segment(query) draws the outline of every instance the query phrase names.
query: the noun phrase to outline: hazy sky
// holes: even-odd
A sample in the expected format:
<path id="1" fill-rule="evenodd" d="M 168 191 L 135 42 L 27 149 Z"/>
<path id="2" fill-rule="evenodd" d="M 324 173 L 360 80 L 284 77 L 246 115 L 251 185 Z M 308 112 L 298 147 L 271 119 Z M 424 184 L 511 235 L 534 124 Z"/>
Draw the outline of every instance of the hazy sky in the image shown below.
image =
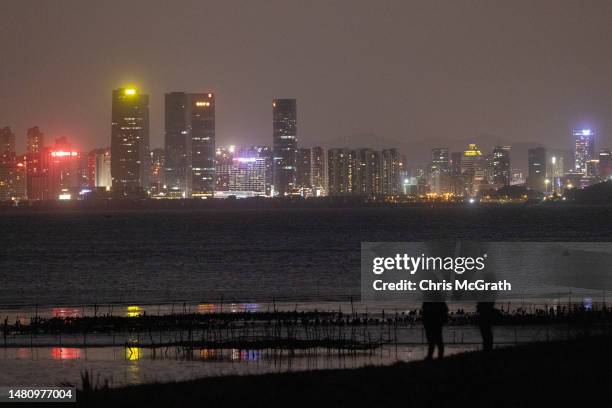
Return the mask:
<path id="1" fill-rule="evenodd" d="M 110 145 L 110 90 L 131 83 L 151 96 L 151 146 L 163 146 L 163 92 L 182 90 L 196 92 L 212 90 L 217 93 L 217 144 L 271 144 L 271 101 L 274 96 L 298 98 L 298 138 L 301 146 L 399 147 L 411 158 L 422 157 L 433 145 L 446 144 L 454 148 L 474 139 L 492 143 L 538 142 L 551 147 L 571 148 L 571 128 L 589 126 L 598 132 L 597 148 L 612 146 L 612 1 L 343 1 L 252 0 L 248 1 L 184 1 L 0 0 L 0 126 L 11 126 L 18 134 L 18 148 L 24 149 L 26 128 L 37 124 L 50 137 L 68 136 L 81 149 Z"/>

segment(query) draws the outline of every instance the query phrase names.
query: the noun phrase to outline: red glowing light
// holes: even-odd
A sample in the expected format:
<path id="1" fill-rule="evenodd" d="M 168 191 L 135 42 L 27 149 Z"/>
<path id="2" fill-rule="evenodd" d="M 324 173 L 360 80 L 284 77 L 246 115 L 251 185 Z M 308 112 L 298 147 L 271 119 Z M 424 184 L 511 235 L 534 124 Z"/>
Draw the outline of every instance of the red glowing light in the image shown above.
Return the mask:
<path id="1" fill-rule="evenodd" d="M 51 355 L 52 359 L 57 360 L 71 360 L 80 358 L 80 349 L 76 348 L 63 348 L 55 347 L 51 349 Z"/>
<path id="2" fill-rule="evenodd" d="M 52 313 L 54 317 L 59 317 L 63 318 L 68 317 L 78 317 L 80 314 L 78 309 L 74 308 L 52 308 Z"/>
<path id="3" fill-rule="evenodd" d="M 52 157 L 66 157 L 73 156 L 73 157 L 78 155 L 78 152 L 74 151 L 70 152 L 71 151 L 54 151 L 52 152 L 51 153 Z"/>

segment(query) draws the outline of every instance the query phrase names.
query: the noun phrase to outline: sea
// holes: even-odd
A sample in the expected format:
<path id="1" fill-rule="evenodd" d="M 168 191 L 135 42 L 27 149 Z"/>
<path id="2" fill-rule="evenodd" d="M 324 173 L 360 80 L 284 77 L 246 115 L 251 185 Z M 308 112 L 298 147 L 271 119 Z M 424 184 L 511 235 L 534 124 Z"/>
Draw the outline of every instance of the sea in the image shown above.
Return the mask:
<path id="1" fill-rule="evenodd" d="M 415 304 L 371 305 L 360 303 L 360 251 L 362 242 L 403 242 L 448 239 L 473 239 L 498 242 L 508 241 L 603 242 L 612 240 L 612 207 L 563 205 L 493 206 L 466 205 L 453 207 L 301 208 L 268 209 L 128 210 L 62 210 L 46 211 L 8 210 L 0 214 L 0 316 L 26 321 L 33 316 L 76 316 L 106 312 L 130 314 L 130 310 L 146 310 L 153 314 L 185 311 L 298 309 L 307 310 L 369 309 L 410 310 Z M 321 355 L 287 356 L 252 350 L 201 350 L 190 356 L 176 354 L 154 355 L 147 349 L 135 353 L 122 346 L 90 348 L 76 343 L 54 347 L 31 345 L 0 348 L 0 385 L 79 383 L 80 373 L 89 370 L 116 386 L 156 381 L 174 381 L 210 375 L 244 374 L 319 368 L 344 368 L 375 364 L 385 364 L 423 358 L 424 348 L 413 340 L 410 345 L 382 348 L 378 354 L 340 358 Z M 464 328 L 461 342 L 453 342 L 448 353 L 478 349 L 478 336 Z M 532 332 L 509 332 L 496 337 L 500 343 L 543 339 L 544 331 Z M 561 329 L 557 334 L 546 332 L 546 338 L 564 335 Z"/>

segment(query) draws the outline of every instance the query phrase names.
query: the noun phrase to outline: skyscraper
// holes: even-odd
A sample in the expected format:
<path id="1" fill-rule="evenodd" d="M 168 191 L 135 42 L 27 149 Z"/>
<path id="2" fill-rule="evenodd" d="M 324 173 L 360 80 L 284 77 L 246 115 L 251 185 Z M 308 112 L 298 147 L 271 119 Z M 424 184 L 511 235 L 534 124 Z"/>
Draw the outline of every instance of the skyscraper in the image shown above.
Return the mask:
<path id="1" fill-rule="evenodd" d="M 297 106 L 296 99 L 273 99 L 273 143 L 274 167 L 273 171 L 274 181 L 274 194 L 282 196 L 289 194 L 295 186 L 296 170 L 297 138 Z"/>
<path id="2" fill-rule="evenodd" d="M 36 125 L 35 127 L 27 129 L 26 146 L 27 150 L 26 155 L 26 194 L 29 200 L 41 200 L 50 198 L 48 188 L 49 157 L 50 155 L 44 144 L 44 135 Z"/>
<path id="3" fill-rule="evenodd" d="M 495 184 L 500 184 L 505 186 L 509 186 L 511 177 L 510 160 L 510 146 L 496 146 L 493 151 L 492 156 L 491 164 L 492 170 L 492 182 Z"/>
<path id="4" fill-rule="evenodd" d="M 471 143 L 463 153 L 460 162 L 460 170 L 463 177 L 465 193 L 470 196 L 475 195 L 479 190 L 479 186 L 486 180 L 486 170 L 485 161 L 481 152 L 476 144 Z"/>
<path id="5" fill-rule="evenodd" d="M 15 172 L 15 137 L 10 128 L 6 127 L 1 129 L 0 130 L 0 200 L 5 200 L 10 199 L 14 196 L 13 191 L 13 184 Z"/>
<path id="6" fill-rule="evenodd" d="M 358 149 L 355 153 L 355 161 L 353 183 L 353 193 L 367 195 L 374 195 L 381 194 L 381 156 L 379 151 L 368 149 Z"/>
<path id="7" fill-rule="evenodd" d="M 193 94 L 189 94 L 187 117 L 191 139 L 191 155 L 192 187 L 191 197 L 210 198 L 214 197 L 215 180 L 215 93 L 210 93 Z"/>
<path id="8" fill-rule="evenodd" d="M 448 175 L 450 171 L 450 166 L 449 149 L 445 147 L 440 147 L 431 149 L 431 162 L 428 175 L 430 187 L 433 193 L 441 194 L 449 192 L 449 179 Z"/>
<path id="9" fill-rule="evenodd" d="M 353 190 L 354 153 L 354 152 L 346 148 L 334 148 L 328 150 L 327 158 L 328 160 L 328 195 L 334 196 L 351 194 Z"/>
<path id="10" fill-rule="evenodd" d="M 44 146 L 44 135 L 37 126 L 32 127 L 27 130 L 26 147 L 28 153 L 40 153 Z"/>
<path id="11" fill-rule="evenodd" d="M 404 164 L 397 149 L 395 148 L 391 148 L 382 150 L 381 160 L 382 174 L 381 186 L 382 194 L 389 195 L 397 195 L 401 193 L 401 171 L 403 170 Z"/>
<path id="12" fill-rule="evenodd" d="M 53 148 L 49 154 L 49 170 L 48 183 L 49 199 L 55 199 L 70 198 L 77 195 L 82 185 L 79 175 L 80 153 L 74 150 L 68 140 L 64 137 L 55 140 Z"/>
<path id="13" fill-rule="evenodd" d="M 546 190 L 546 151 L 544 147 L 539 147 L 528 150 L 528 174 L 527 183 L 528 187 L 536 191 L 543 192 Z"/>
<path id="14" fill-rule="evenodd" d="M 165 183 L 165 175 L 164 171 L 165 161 L 165 150 L 160 148 L 156 148 L 151 150 L 150 155 L 150 163 L 151 167 L 150 174 L 151 174 L 150 181 L 150 188 L 151 194 L 159 195 L 163 191 Z"/>
<path id="15" fill-rule="evenodd" d="M 325 148 L 320 147 L 313 147 L 311 150 L 311 182 L 314 196 L 323 196 L 327 195 L 327 161 Z"/>
<path id="16" fill-rule="evenodd" d="M 224 191 L 229 191 L 229 186 L 231 173 L 233 164 L 234 146 L 230 146 L 229 148 L 220 147 L 216 148 L 215 171 L 215 191 L 223 192 Z"/>
<path id="17" fill-rule="evenodd" d="M 190 126 L 188 119 L 188 96 L 183 92 L 165 93 L 165 176 L 168 193 L 170 196 L 187 197 L 191 195 L 191 147 Z"/>
<path id="18" fill-rule="evenodd" d="M 237 196 L 252 196 L 265 195 L 266 189 L 265 183 L 266 177 L 266 157 L 234 157 L 229 182 L 229 191 L 233 193 Z"/>
<path id="19" fill-rule="evenodd" d="M 581 129 L 579 130 L 574 130 L 573 133 L 575 143 L 574 158 L 574 171 L 587 175 L 587 163 L 594 158 L 594 132 L 589 129 Z"/>
<path id="20" fill-rule="evenodd" d="M 15 135 L 8 126 L 4 128 L 0 129 L 0 165 L 8 165 L 12 166 L 14 162 L 15 158 Z"/>
<path id="21" fill-rule="evenodd" d="M 612 151 L 603 149 L 605 150 L 600 150 L 598 157 L 599 157 L 599 176 L 606 179 L 612 177 Z"/>
<path id="22" fill-rule="evenodd" d="M 302 189 L 311 189 L 312 185 L 311 175 L 312 167 L 312 152 L 310 148 L 301 148 L 297 150 L 296 169 L 296 187 Z"/>
<path id="23" fill-rule="evenodd" d="M 149 95 L 138 93 L 135 89 L 127 88 L 120 88 L 112 91 L 111 159 L 112 188 L 114 193 L 119 196 L 131 196 L 140 195 L 148 185 L 150 172 L 149 155 Z"/>
<path id="24" fill-rule="evenodd" d="M 215 189 L 215 95 L 211 93 L 195 93 L 173 92 L 165 95 L 165 179 L 168 191 L 171 196 L 182 197 L 212 197 Z"/>
<path id="25" fill-rule="evenodd" d="M 109 190 L 112 184 L 111 173 L 111 160 L 110 149 L 106 148 L 101 149 L 95 149 L 89 152 L 88 157 L 88 186 L 91 188 L 103 188 Z"/>

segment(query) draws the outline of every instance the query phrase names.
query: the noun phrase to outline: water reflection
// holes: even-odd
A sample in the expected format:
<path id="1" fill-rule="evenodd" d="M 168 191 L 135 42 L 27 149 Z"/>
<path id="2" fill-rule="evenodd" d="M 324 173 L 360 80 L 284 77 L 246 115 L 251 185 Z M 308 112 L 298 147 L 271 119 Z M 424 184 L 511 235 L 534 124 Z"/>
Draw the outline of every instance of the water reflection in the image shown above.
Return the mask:
<path id="1" fill-rule="evenodd" d="M 127 307 L 127 311 L 126 313 L 127 317 L 138 317 L 140 316 L 142 312 L 142 308 L 140 306 L 132 305 Z"/>
<path id="2" fill-rule="evenodd" d="M 74 308 L 68 308 L 61 307 L 57 308 L 52 308 L 52 316 L 54 317 L 65 318 L 70 317 L 74 318 L 80 316 L 80 313 L 78 309 Z"/>
<path id="3" fill-rule="evenodd" d="M 217 307 L 215 304 L 208 303 L 206 304 L 198 304 L 197 307 L 197 312 L 200 313 L 213 313 L 216 311 Z"/>
<path id="4" fill-rule="evenodd" d="M 255 312 L 259 310 L 261 305 L 258 303 L 230 303 L 228 306 L 231 313 L 251 312 Z M 227 312 L 227 308 L 224 309 L 224 307 L 221 303 L 220 305 L 209 303 L 202 304 L 198 304 L 196 308 L 198 313 L 211 313 L 220 312 L 224 311 Z"/>
<path id="5" fill-rule="evenodd" d="M 139 361 L 142 356 L 142 350 L 140 347 L 132 346 L 126 346 L 125 351 L 125 359 L 129 361 Z"/>
<path id="6" fill-rule="evenodd" d="M 73 348 L 53 347 L 51 350 L 51 358 L 54 360 L 72 360 L 81 358 L 81 349 L 77 348 Z"/>
<path id="7" fill-rule="evenodd" d="M 231 357 L 232 361 L 259 361 L 261 358 L 261 350 L 246 350 L 232 349 L 231 353 Z"/>

